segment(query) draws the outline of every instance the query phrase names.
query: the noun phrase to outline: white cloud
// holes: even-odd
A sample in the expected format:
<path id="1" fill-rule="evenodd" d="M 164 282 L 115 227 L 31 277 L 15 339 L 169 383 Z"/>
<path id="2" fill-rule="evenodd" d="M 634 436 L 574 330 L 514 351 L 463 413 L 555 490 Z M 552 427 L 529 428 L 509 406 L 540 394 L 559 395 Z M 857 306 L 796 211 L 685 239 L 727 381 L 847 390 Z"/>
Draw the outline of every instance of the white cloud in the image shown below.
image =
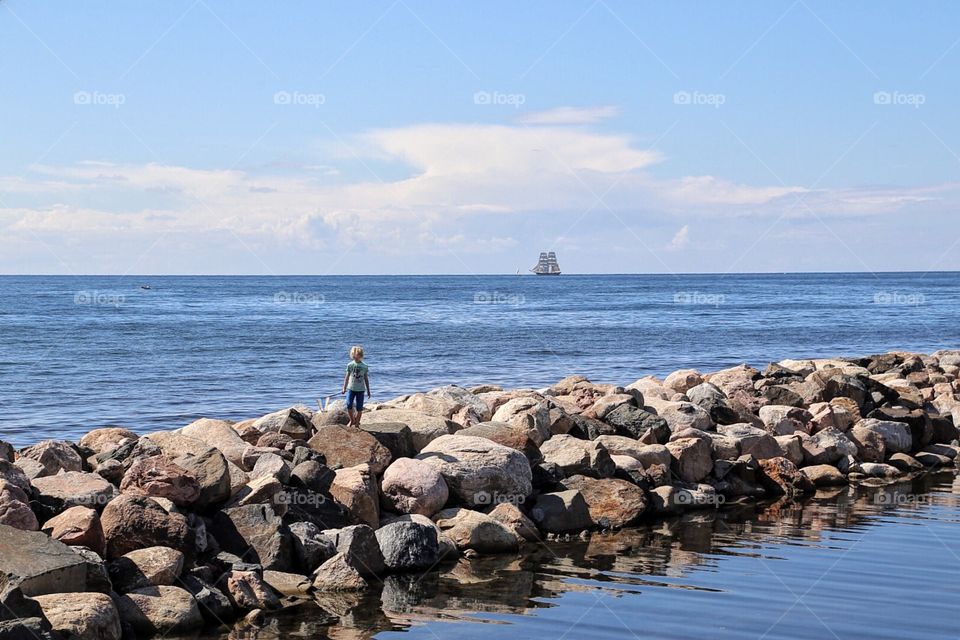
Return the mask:
<path id="1" fill-rule="evenodd" d="M 670 251 L 676 251 L 685 248 L 689 243 L 689 225 L 685 225 L 679 229 L 673 237 L 667 246 L 666 249 Z"/>
<path id="2" fill-rule="evenodd" d="M 542 111 L 528 113 L 520 116 L 517 120 L 520 124 L 535 125 L 572 125 L 591 124 L 614 117 L 619 114 L 619 108 L 615 106 L 575 107 L 565 106 Z"/>

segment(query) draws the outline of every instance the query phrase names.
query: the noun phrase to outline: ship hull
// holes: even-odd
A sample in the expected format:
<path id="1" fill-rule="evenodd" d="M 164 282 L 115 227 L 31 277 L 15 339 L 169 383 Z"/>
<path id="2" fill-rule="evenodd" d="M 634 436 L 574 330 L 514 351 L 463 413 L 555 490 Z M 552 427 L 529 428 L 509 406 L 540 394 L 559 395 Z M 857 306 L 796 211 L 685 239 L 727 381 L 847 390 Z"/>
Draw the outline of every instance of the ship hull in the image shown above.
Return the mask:
<path id="1" fill-rule="evenodd" d="M 562 274 L 559 272 L 546 272 L 548 273 L 533 272 L 538 276 L 558 276 Z"/>

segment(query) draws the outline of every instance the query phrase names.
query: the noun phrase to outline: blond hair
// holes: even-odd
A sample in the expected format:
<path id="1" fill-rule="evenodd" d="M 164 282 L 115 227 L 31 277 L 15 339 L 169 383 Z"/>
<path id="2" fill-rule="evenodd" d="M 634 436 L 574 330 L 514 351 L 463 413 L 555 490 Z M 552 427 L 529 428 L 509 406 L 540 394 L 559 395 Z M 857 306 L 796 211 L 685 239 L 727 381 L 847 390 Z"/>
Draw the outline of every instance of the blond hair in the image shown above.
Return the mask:
<path id="1" fill-rule="evenodd" d="M 363 346 L 357 345 L 350 348 L 350 358 L 353 359 L 358 359 L 356 358 L 362 359 L 364 356 L 364 351 Z"/>

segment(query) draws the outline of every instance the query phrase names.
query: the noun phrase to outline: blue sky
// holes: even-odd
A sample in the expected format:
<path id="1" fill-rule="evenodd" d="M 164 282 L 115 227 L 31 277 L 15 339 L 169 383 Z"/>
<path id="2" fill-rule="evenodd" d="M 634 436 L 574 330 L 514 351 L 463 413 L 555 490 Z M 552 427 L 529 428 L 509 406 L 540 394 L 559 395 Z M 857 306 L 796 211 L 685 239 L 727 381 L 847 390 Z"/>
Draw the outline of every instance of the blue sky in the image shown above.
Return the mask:
<path id="1" fill-rule="evenodd" d="M 622 2 L 615 1 L 487 2 L 417 1 L 252 3 L 196 0 L 130 3 L 4 0 L 0 4 L 0 273 L 499 273 L 530 267 L 540 249 L 554 249 L 569 272 L 691 272 L 960 269 L 960 223 L 956 216 L 960 163 L 958 6 L 951 2 Z"/>

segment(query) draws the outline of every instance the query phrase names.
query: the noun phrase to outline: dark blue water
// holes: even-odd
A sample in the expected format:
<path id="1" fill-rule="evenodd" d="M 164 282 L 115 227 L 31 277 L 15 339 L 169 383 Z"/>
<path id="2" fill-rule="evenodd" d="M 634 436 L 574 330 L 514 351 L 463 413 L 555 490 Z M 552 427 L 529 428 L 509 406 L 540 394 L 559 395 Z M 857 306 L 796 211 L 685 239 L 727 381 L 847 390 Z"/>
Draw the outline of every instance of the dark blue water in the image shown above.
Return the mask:
<path id="1" fill-rule="evenodd" d="M 339 389 L 350 345 L 365 345 L 375 400 L 450 383 L 541 387 L 569 374 L 584 374 L 594 380 L 626 384 L 646 374 L 663 374 L 682 366 L 710 370 L 746 362 L 758 366 L 787 357 L 859 355 L 895 349 L 927 351 L 960 346 L 960 273 L 922 274 L 664 275 L 585 276 L 253 277 L 0 277 L 0 437 L 22 445 L 41 436 L 75 436 L 103 424 L 120 424 L 141 430 L 179 427 L 200 416 L 244 419 L 299 402 L 310 403 Z"/>

